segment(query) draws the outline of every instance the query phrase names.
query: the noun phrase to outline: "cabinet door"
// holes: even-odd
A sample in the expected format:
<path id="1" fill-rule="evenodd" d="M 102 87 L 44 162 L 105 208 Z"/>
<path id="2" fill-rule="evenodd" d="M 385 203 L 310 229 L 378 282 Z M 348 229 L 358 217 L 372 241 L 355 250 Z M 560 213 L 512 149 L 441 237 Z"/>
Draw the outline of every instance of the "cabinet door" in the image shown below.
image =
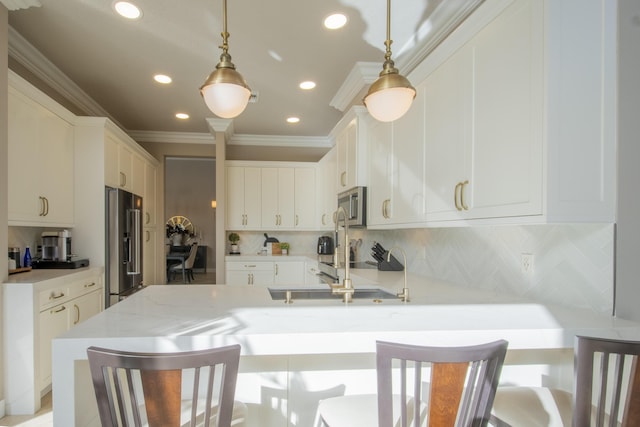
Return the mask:
<path id="1" fill-rule="evenodd" d="M 69 318 L 71 312 L 69 303 L 54 306 L 39 313 L 39 360 L 40 372 L 39 385 L 41 390 L 51 384 L 52 364 L 52 339 L 68 330 Z"/>
<path id="2" fill-rule="evenodd" d="M 337 193 L 348 189 L 347 168 L 348 161 L 347 160 L 348 132 L 344 130 L 338 134 L 336 138 L 336 151 L 337 157 L 336 162 L 336 169 L 337 175 L 336 177 Z"/>
<path id="3" fill-rule="evenodd" d="M 122 144 L 118 144 L 118 159 L 119 181 L 119 187 L 131 192 L 133 189 L 133 179 L 132 175 L 133 161 L 133 154 L 131 150 L 127 147 Z"/>
<path id="4" fill-rule="evenodd" d="M 144 196 L 144 187 L 145 167 L 144 169 L 145 161 L 139 156 L 134 154 L 132 157 L 132 192 L 137 195 Z"/>
<path id="5" fill-rule="evenodd" d="M 295 228 L 305 228 L 310 229 L 316 227 L 316 214 L 321 201 L 316 192 L 316 168 L 295 168 L 295 177 L 294 181 L 295 189 L 294 199 L 295 205 L 295 213 L 294 224 Z"/>
<path id="6" fill-rule="evenodd" d="M 294 185 L 295 174 L 293 168 L 262 168 L 262 229 L 279 228 L 294 228 L 294 199 L 295 183 Z"/>
<path id="7" fill-rule="evenodd" d="M 120 188 L 120 177 L 118 163 L 118 142 L 111 135 L 107 134 L 104 143 L 105 169 L 105 185 L 115 188 Z"/>
<path id="8" fill-rule="evenodd" d="M 516 2 L 474 38 L 473 43 L 475 61 L 474 70 L 473 120 L 474 126 L 473 175 L 470 208 L 473 217 L 513 216 L 514 215 L 542 214 L 542 159 L 541 154 L 542 140 L 541 131 L 543 127 L 541 95 L 543 91 L 542 68 L 542 49 L 543 41 L 541 17 L 537 23 L 532 13 L 540 7 L 533 1 Z"/>
<path id="9" fill-rule="evenodd" d="M 305 263 L 301 261 L 291 261 L 289 262 L 278 262 L 274 263 L 274 278 L 273 280 L 275 284 L 297 285 L 301 285 L 305 283 Z"/>
<path id="10" fill-rule="evenodd" d="M 319 163 L 317 182 L 318 193 L 321 195 L 321 206 L 318 210 L 320 228 L 328 230 L 334 229 L 333 214 L 337 207 L 337 198 L 336 175 L 337 166 L 336 162 L 337 158 L 336 150 L 335 146 L 323 157 Z"/>
<path id="11" fill-rule="evenodd" d="M 144 225 L 148 227 L 152 227 L 156 225 L 156 185 L 157 167 L 151 164 L 152 163 L 145 162 L 144 168 L 145 168 L 144 184 L 143 207 L 145 213 L 144 218 Z"/>
<path id="12" fill-rule="evenodd" d="M 51 112 L 42 109 L 39 121 L 39 146 L 38 155 L 40 159 L 40 180 L 39 187 L 41 196 L 45 198 L 45 212 L 42 218 L 44 222 L 60 224 L 61 223 L 73 224 L 74 212 L 74 152 L 73 129 L 72 125 Z"/>
<path id="13" fill-rule="evenodd" d="M 392 190 L 391 201 L 391 223 L 398 224 L 419 222 L 424 220 L 425 207 L 424 186 L 424 151 L 425 147 L 424 140 L 424 104 L 425 100 L 424 91 L 424 84 L 416 87 L 416 96 L 410 109 L 405 115 L 392 123 L 393 133 L 391 186 Z"/>
<path id="14" fill-rule="evenodd" d="M 260 229 L 261 225 L 261 189 L 262 185 L 261 178 L 261 172 L 260 168 L 252 167 L 247 167 L 244 171 L 244 201 L 245 223 L 245 228 L 256 229 Z"/>
<path id="15" fill-rule="evenodd" d="M 70 323 L 68 327 L 72 327 L 86 320 L 102 311 L 103 303 L 103 293 L 101 289 L 81 296 L 73 300 L 69 303 L 72 309 L 70 314 L 71 318 L 69 319 Z"/>
<path id="16" fill-rule="evenodd" d="M 226 193 L 227 197 L 226 202 L 226 220 L 227 228 L 233 230 L 244 228 L 245 224 L 245 213 L 244 208 L 245 190 L 244 192 L 245 184 L 244 168 L 240 167 L 226 167 Z"/>
<path id="17" fill-rule="evenodd" d="M 153 285 L 158 283 L 157 270 L 157 262 L 158 256 L 156 247 L 157 245 L 157 230 L 155 227 L 145 228 L 143 231 L 143 283 L 146 285 Z"/>
<path id="18" fill-rule="evenodd" d="M 16 92 L 10 86 L 8 101 L 8 184 L 8 219 L 16 221 L 25 220 L 38 221 L 44 211 L 44 203 L 39 197 L 38 191 L 40 178 L 37 157 L 39 152 L 38 143 L 38 110 L 36 105 L 23 95 Z"/>
<path id="19" fill-rule="evenodd" d="M 460 196 L 462 184 L 470 180 L 471 132 L 471 108 L 473 59 L 471 49 L 464 46 L 433 72 L 425 81 L 424 87 L 425 105 L 425 157 L 426 211 L 428 220 L 446 220 L 460 218 L 462 208 L 456 198 Z"/>
<path id="20" fill-rule="evenodd" d="M 279 218 L 278 187 L 279 183 L 278 176 L 278 168 L 263 168 L 261 172 L 262 174 L 262 182 L 261 197 L 262 201 L 261 214 L 261 223 L 263 228 L 268 229 L 272 229 L 278 227 L 279 223 Z"/>
<path id="21" fill-rule="evenodd" d="M 246 271 L 232 271 L 226 270 L 226 285 L 246 285 L 250 284 L 250 273 Z"/>
<path id="22" fill-rule="evenodd" d="M 274 284 L 274 275 L 273 271 L 266 271 L 260 270 L 258 271 L 253 271 L 249 274 L 251 274 L 251 284 L 253 285 L 266 286 Z"/>
<path id="23" fill-rule="evenodd" d="M 380 225 L 390 223 L 393 213 L 391 202 L 392 172 L 392 123 L 375 121 L 371 125 L 370 152 L 370 178 L 369 190 L 367 194 L 369 208 L 368 215 L 368 225 Z"/>

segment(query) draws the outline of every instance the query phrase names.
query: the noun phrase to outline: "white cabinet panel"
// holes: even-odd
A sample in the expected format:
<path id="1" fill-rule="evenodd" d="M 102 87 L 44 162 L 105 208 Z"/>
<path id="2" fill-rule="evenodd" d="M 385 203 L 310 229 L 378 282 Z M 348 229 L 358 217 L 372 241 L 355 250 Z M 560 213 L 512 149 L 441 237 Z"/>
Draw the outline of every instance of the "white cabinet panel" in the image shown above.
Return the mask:
<path id="1" fill-rule="evenodd" d="M 323 230 L 334 230 L 333 214 L 337 208 L 337 197 L 336 174 L 337 167 L 336 163 L 337 157 L 337 148 L 333 147 L 319 162 L 317 180 L 317 191 L 320 196 L 319 201 L 318 213 L 316 214 L 319 218 L 319 227 Z"/>
<path id="2" fill-rule="evenodd" d="M 274 262 L 274 283 L 280 285 L 301 285 L 305 283 L 305 263 L 302 261 L 286 261 L 282 262 Z"/>
<path id="3" fill-rule="evenodd" d="M 369 120 L 368 114 L 364 107 L 353 107 L 336 126 L 333 132 L 336 133 L 336 141 L 337 189 L 339 193 L 357 186 L 363 186 L 367 185 L 366 179 L 367 167 L 367 146 L 369 134 L 368 130 Z"/>
<path id="4" fill-rule="evenodd" d="M 52 364 L 52 340 L 57 336 L 67 331 L 69 327 L 69 318 L 71 314 L 71 303 L 60 304 L 39 313 L 39 345 L 40 351 L 38 356 L 40 369 L 39 387 L 41 390 L 51 384 Z"/>
<path id="5" fill-rule="evenodd" d="M 317 204 L 320 204 L 319 196 L 316 192 L 316 168 L 295 168 L 294 187 L 295 185 L 294 200 L 295 207 L 294 226 L 297 229 L 310 229 L 317 228 L 317 224 L 315 220 L 318 209 Z"/>
<path id="6" fill-rule="evenodd" d="M 295 186 L 294 182 L 295 174 L 293 168 L 268 168 L 261 168 L 262 178 L 262 193 L 261 197 L 262 203 L 262 229 L 287 228 L 293 228 L 295 223 L 294 212 L 294 196 Z"/>
<path id="7" fill-rule="evenodd" d="M 10 225 L 74 226 L 74 150 L 73 127 L 71 123 L 10 85 L 9 90 L 8 105 L 8 218 Z"/>
<path id="8" fill-rule="evenodd" d="M 246 229 L 260 229 L 262 216 L 261 209 L 261 198 L 262 176 L 260 168 L 254 167 L 238 167 L 232 166 L 226 168 L 227 202 L 227 213 L 226 217 L 227 225 L 227 229 L 231 230 Z"/>

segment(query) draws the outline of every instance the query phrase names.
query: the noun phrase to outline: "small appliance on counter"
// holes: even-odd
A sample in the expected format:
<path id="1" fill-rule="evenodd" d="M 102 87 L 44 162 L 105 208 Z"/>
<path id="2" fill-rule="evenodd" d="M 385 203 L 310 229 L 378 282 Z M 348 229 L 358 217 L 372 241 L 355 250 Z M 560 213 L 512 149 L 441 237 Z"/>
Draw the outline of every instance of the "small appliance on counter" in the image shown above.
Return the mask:
<path id="1" fill-rule="evenodd" d="M 333 255 L 334 251 L 334 241 L 332 237 L 328 236 L 321 236 L 318 238 L 317 251 L 317 255 Z"/>
<path id="2" fill-rule="evenodd" d="M 75 269 L 89 266 L 89 259 L 81 259 L 72 254 L 71 245 L 71 233 L 67 230 L 61 231 L 46 231 L 41 234 L 42 241 L 41 250 L 42 252 L 41 257 L 32 260 L 32 267 L 35 269 Z"/>

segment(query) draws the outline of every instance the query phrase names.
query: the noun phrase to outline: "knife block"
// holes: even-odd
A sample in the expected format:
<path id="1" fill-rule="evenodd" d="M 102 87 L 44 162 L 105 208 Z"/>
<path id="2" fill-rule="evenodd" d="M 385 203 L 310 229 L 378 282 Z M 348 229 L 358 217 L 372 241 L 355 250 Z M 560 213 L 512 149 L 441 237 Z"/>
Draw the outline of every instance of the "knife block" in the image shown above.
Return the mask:
<path id="1" fill-rule="evenodd" d="M 388 251 L 384 251 L 384 260 L 379 262 L 378 263 L 378 270 L 383 271 L 404 271 L 404 267 L 392 254 L 389 261 L 386 261 L 388 256 Z"/>

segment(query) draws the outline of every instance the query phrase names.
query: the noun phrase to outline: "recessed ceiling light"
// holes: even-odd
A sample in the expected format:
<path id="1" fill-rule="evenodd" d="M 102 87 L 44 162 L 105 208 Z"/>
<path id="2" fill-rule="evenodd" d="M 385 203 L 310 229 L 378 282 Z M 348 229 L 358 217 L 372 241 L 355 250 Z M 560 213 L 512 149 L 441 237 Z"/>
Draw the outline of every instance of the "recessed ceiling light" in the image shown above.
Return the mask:
<path id="1" fill-rule="evenodd" d="M 168 84 L 172 82 L 172 78 L 166 75 L 160 74 L 158 74 L 154 76 L 154 80 L 159 83 L 166 84 Z"/>
<path id="2" fill-rule="evenodd" d="M 289 123 L 292 124 L 294 124 L 300 122 L 300 119 L 297 117 L 290 117 L 285 120 Z"/>
<path id="3" fill-rule="evenodd" d="M 302 81 L 299 86 L 301 89 L 308 90 L 312 89 L 316 87 L 316 83 L 312 81 Z"/>
<path id="4" fill-rule="evenodd" d="M 176 113 L 176 118 L 184 120 L 188 119 L 190 116 L 188 114 L 184 113 Z"/>
<path id="5" fill-rule="evenodd" d="M 117 1 L 112 4 L 114 8 L 118 14 L 128 19 L 133 19 L 131 20 L 139 19 L 142 15 L 142 11 L 134 4 L 130 2 L 126 1 Z"/>
<path id="6" fill-rule="evenodd" d="M 324 22 L 324 26 L 329 29 L 338 29 L 342 27 L 346 24 L 347 20 L 347 17 L 342 14 L 338 13 L 336 14 L 332 14 L 325 18 Z"/>

